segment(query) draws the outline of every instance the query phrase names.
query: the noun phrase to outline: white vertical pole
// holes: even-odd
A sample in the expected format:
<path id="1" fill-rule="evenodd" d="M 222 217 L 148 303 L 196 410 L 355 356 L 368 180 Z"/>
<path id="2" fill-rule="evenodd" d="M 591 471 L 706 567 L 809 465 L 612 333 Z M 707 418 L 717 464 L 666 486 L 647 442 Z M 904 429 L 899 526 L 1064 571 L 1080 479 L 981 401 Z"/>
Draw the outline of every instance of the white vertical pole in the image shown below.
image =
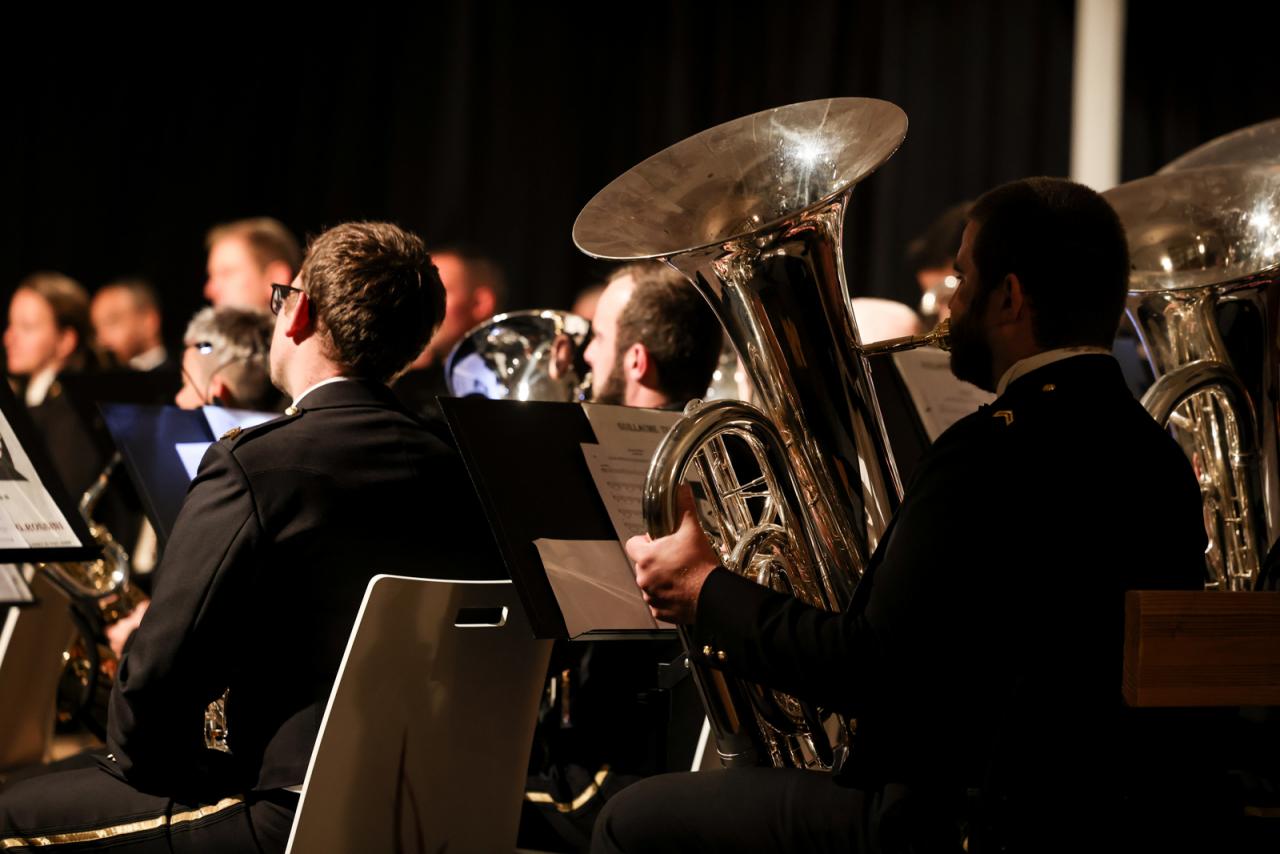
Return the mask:
<path id="1" fill-rule="evenodd" d="M 1103 192 L 1119 183 L 1123 108 L 1124 41 L 1126 0 L 1077 0 L 1073 74 L 1070 169 L 1072 179 Z"/>

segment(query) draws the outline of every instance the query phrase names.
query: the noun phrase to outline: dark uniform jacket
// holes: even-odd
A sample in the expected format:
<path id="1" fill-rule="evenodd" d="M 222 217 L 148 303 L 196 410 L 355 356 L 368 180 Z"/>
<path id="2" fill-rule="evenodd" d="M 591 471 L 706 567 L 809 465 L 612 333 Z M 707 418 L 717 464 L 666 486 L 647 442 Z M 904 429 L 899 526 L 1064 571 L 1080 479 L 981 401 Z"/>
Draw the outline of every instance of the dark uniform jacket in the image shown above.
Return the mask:
<path id="1" fill-rule="evenodd" d="M 302 782 L 332 685 L 367 583 L 376 574 L 450 578 L 505 577 L 465 472 L 453 449 L 402 409 L 386 386 L 351 379 L 322 386 L 304 397 L 299 412 L 223 438 L 208 449 L 182 508 L 162 561 L 162 574 L 150 608 L 123 659 L 110 703 L 107 768 L 144 791 L 197 793 L 288 787 Z M 206 749 L 203 737 L 204 710 L 227 689 L 228 756 Z"/>
<path id="2" fill-rule="evenodd" d="M 953 425 L 926 453 L 845 614 L 824 613 L 719 569 L 708 577 L 697 604 L 696 648 L 725 652 L 722 667 L 857 717 L 857 736 L 839 780 L 862 788 L 898 784 L 951 789 L 990 782 L 993 774 L 1022 795 L 1084 778 L 1111 786 L 1119 742 L 1129 738 L 1122 705 L 1123 590 L 1139 588 L 1196 587 L 1203 585 L 1205 536 L 1199 489 L 1185 455 L 1133 398 L 1114 359 L 1105 355 L 1079 355 L 1037 369 L 1015 380 L 997 400 Z"/>

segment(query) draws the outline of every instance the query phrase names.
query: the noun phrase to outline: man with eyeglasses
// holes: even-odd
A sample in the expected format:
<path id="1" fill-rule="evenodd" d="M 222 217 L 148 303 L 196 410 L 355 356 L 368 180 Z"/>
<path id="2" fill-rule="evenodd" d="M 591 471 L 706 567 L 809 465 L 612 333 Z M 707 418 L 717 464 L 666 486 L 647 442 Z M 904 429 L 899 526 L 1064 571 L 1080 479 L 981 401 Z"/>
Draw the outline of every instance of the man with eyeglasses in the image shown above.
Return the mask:
<path id="1" fill-rule="evenodd" d="M 504 575 L 462 464 L 444 440 L 404 410 L 386 384 L 421 351 L 444 312 L 444 289 L 420 238 L 385 223 L 350 223 L 327 231 L 311 244 L 297 279 L 273 288 L 274 323 L 268 357 L 272 381 L 293 401 L 281 418 L 228 434 L 207 451 L 168 541 L 150 610 L 124 652 L 110 702 L 106 758 L 99 767 L 49 774 L 0 791 L 0 850 L 71 843 L 76 851 L 283 851 L 320 722 L 365 588 L 375 574 L 471 578 Z M 220 739 L 204 733 L 205 710 L 225 697 L 225 728 Z"/>

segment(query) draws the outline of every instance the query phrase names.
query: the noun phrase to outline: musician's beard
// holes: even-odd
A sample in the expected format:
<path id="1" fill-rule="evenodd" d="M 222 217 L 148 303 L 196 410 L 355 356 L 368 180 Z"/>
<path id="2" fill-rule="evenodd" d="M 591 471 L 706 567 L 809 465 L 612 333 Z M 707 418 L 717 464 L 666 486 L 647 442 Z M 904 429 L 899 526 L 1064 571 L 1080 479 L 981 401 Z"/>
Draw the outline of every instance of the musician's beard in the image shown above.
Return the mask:
<path id="1" fill-rule="evenodd" d="M 989 392 L 995 392 L 992 352 L 981 322 L 985 299 L 971 303 L 960 316 L 952 315 L 950 329 L 950 365 L 952 373 L 958 378 Z"/>
<path id="2" fill-rule="evenodd" d="M 599 392 L 593 395 L 593 402 L 612 405 L 625 405 L 625 380 L 619 368 L 621 362 L 621 358 L 615 358 L 609 374 Z"/>

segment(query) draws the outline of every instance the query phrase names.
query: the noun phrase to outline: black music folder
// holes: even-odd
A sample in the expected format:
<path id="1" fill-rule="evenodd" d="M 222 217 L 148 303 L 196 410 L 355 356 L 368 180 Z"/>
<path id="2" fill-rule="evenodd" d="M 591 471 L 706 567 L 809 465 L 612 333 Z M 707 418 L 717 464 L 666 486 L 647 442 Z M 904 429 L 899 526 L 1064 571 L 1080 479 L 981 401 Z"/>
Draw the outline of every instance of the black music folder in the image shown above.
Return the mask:
<path id="1" fill-rule="evenodd" d="M 13 563 L 93 560 L 100 553 L 76 504 L 66 492 L 31 421 L 24 405 L 18 401 L 7 383 L 0 383 L 0 563 Z M 11 573 L 8 581 L 16 587 L 21 578 Z M 16 601 L 27 601 L 19 589 Z"/>
<path id="2" fill-rule="evenodd" d="M 614 559 L 610 582 L 642 609 L 649 626 L 643 628 L 602 625 L 583 632 L 571 630 L 571 625 L 582 626 L 580 603 L 558 600 L 537 542 L 573 546 L 615 548 L 624 563 L 617 531 L 584 455 L 583 445 L 595 445 L 599 441 L 582 404 L 547 402 L 497 401 L 479 397 L 439 398 L 440 404 L 477 490 L 504 560 L 537 638 L 580 637 L 586 639 L 674 637 L 673 630 L 652 622 L 633 582 L 629 591 L 621 590 L 631 581 L 629 563 L 619 580 Z M 673 419 L 673 415 L 645 410 L 629 410 L 633 412 Z M 626 411 L 620 407 L 600 407 L 604 410 Z"/>

